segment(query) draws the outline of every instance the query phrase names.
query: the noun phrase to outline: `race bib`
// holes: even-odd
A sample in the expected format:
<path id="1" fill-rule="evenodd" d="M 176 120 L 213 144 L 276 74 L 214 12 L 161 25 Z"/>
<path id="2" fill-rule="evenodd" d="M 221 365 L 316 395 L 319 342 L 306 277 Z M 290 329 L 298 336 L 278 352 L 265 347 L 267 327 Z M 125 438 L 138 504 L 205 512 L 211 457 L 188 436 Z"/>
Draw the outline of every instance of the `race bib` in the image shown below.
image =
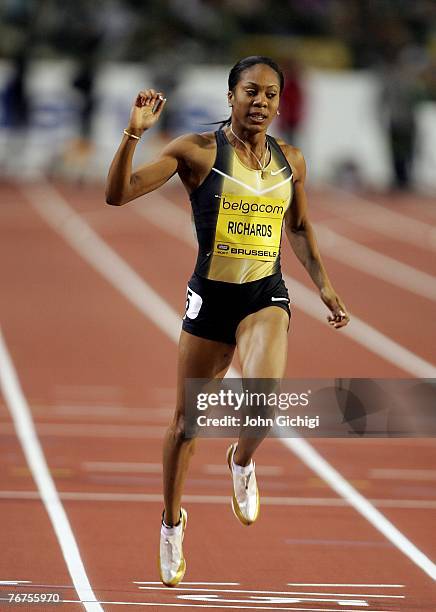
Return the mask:
<path id="1" fill-rule="evenodd" d="M 223 193 L 220 198 L 220 204 L 216 228 L 214 247 L 214 255 L 228 257 L 273 261 L 277 258 L 279 252 L 283 217 L 286 210 L 286 205 L 283 199 L 246 195 L 240 196 L 233 194 Z"/>
<path id="2" fill-rule="evenodd" d="M 195 319 L 198 315 L 200 311 L 203 301 L 200 295 L 195 292 L 188 286 L 187 288 L 186 307 L 184 319 L 188 318 L 191 319 Z"/>

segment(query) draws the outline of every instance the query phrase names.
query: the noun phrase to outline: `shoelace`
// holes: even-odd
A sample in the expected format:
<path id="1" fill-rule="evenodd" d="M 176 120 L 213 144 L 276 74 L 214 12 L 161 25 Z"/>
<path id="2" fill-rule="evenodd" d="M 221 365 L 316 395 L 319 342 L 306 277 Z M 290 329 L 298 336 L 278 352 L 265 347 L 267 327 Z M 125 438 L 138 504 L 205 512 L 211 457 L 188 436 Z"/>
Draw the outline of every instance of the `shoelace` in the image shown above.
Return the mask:
<path id="1" fill-rule="evenodd" d="M 244 487 L 245 485 L 245 490 L 248 490 L 249 482 L 253 472 L 250 472 L 245 478 L 245 482 Z"/>
<path id="2" fill-rule="evenodd" d="M 176 553 L 178 553 L 177 548 L 173 545 L 175 544 L 168 539 L 165 539 L 165 544 L 167 553 L 171 561 L 172 562 L 173 562 L 173 558 Z"/>

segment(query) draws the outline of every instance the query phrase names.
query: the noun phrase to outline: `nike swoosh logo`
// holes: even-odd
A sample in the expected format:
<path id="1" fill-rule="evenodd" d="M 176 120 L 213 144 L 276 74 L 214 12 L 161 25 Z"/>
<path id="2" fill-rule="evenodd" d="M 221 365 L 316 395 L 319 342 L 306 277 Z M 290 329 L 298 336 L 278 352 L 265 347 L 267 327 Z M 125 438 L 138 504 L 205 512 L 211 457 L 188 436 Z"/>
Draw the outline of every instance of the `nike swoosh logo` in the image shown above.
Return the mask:
<path id="1" fill-rule="evenodd" d="M 271 175 L 274 176 L 278 175 L 279 174 L 284 170 L 286 169 L 286 166 L 284 166 L 284 167 L 276 171 L 271 171 Z"/>
<path id="2" fill-rule="evenodd" d="M 271 297 L 271 301 L 284 301 L 289 302 L 289 299 L 288 298 L 276 297 Z"/>

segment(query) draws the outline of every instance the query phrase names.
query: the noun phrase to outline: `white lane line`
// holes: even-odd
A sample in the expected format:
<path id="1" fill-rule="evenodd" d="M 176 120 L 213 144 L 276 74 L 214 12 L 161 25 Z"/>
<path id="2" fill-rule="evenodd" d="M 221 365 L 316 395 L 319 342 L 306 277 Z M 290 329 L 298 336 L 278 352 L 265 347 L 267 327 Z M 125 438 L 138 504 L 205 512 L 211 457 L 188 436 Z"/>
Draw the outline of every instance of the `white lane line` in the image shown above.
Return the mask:
<path id="1" fill-rule="evenodd" d="M 187 582 L 183 581 L 181 584 L 186 585 L 184 586 L 191 585 L 206 585 L 227 586 L 237 586 L 241 583 L 231 582 Z M 163 582 L 153 581 L 133 581 L 133 584 L 150 585 L 154 585 L 161 586 Z"/>
<path id="2" fill-rule="evenodd" d="M 46 417 L 55 417 L 73 422 L 78 418 L 83 424 L 83 417 L 100 422 L 104 419 L 111 420 L 115 417 L 121 417 L 121 421 L 124 423 L 128 421 L 134 422 L 139 424 L 158 421 L 168 423 L 168 418 L 173 415 L 173 402 L 171 408 L 155 407 L 151 405 L 146 409 L 123 407 L 125 406 L 102 407 L 82 406 L 52 405 L 31 404 L 32 414 L 39 418 Z"/>
<path id="3" fill-rule="evenodd" d="M 177 595 L 177 599 L 199 601 L 221 601 L 225 603 L 287 603 L 289 604 L 296 603 L 300 604 L 305 602 L 313 604 L 325 603 L 334 604 L 336 603 L 341 606 L 349 605 L 350 606 L 369 607 L 368 603 L 362 600 L 340 600 L 320 598 L 309 598 L 303 597 L 299 598 L 295 597 L 287 597 L 283 596 L 279 597 L 269 596 L 251 596 L 247 599 L 220 599 L 219 596 L 210 594 L 197 595 L 193 594 L 187 595 Z"/>
<path id="4" fill-rule="evenodd" d="M 95 461 L 96 462 L 82 462 L 82 467 L 85 471 L 98 472 L 135 473 L 162 473 L 162 463 L 121 462 Z"/>
<path id="5" fill-rule="evenodd" d="M 16 434 L 19 440 L 39 493 L 53 527 L 70 575 L 79 598 L 89 600 L 84 609 L 91 611 L 102 611 L 93 592 L 86 573 L 75 538 L 66 513 L 63 507 L 47 464 L 33 424 L 31 413 L 21 387 L 14 367 L 0 329 L 0 384 L 14 423 Z"/>
<path id="6" fill-rule="evenodd" d="M 178 343 L 181 327 L 181 316 L 146 283 L 143 278 L 132 269 L 80 216 L 52 186 L 46 183 L 30 186 L 22 184 L 21 188 L 27 199 L 48 224 L 65 239 L 74 250 L 135 306 L 173 341 Z"/>
<path id="7" fill-rule="evenodd" d="M 208 588 L 190 588 L 182 586 L 172 587 L 172 591 L 206 592 L 223 593 L 240 593 L 272 595 L 293 595 L 315 596 L 348 597 L 359 597 L 393 599 L 404 599 L 406 595 L 391 595 L 352 593 L 307 592 L 295 591 L 279 591 L 263 590 L 241 589 L 230 589 Z M 139 586 L 138 588 L 142 590 L 161 590 L 166 591 L 168 587 L 162 586 Z"/>
<path id="8" fill-rule="evenodd" d="M 115 425 L 106 424 L 96 425 L 91 424 L 57 423 L 34 423 L 39 437 L 43 436 L 93 438 L 112 438 L 119 439 L 123 438 L 140 439 L 162 439 L 168 427 L 163 426 Z M 8 423 L 0 423 L 0 434 L 11 434 L 14 430 L 12 425 Z"/>
<path id="9" fill-rule="evenodd" d="M 380 332 L 356 316 L 352 314 L 352 324 L 339 331 L 363 347 L 413 376 L 425 378 L 436 378 L 436 366 L 426 361 Z M 135 211 L 165 232 L 193 247 L 195 246 L 195 240 L 189 225 L 189 215 L 183 211 L 164 196 L 153 193 L 153 199 L 146 203 L 142 203 L 142 207 L 135 205 Z M 283 275 L 292 295 L 294 305 L 308 315 L 319 321 L 325 321 L 325 315 L 321 312 L 323 307 L 317 294 L 302 284 L 286 275 Z"/>
<path id="10" fill-rule="evenodd" d="M 335 211 L 340 217 L 344 217 L 353 223 L 400 241 L 414 245 L 422 249 L 430 249 L 436 252 L 436 228 L 426 223 L 405 214 L 385 208 L 381 205 L 368 199 L 326 184 L 325 189 L 333 194 L 333 198 L 327 204 L 328 209 Z"/>
<path id="11" fill-rule="evenodd" d="M 83 384 L 72 385 L 62 384 L 55 384 L 53 388 L 54 394 L 57 401 L 87 403 L 91 402 L 98 404 L 111 405 L 122 402 L 123 393 L 121 386 L 111 385 Z"/>
<path id="12" fill-rule="evenodd" d="M 49 417 L 55 415 L 69 418 L 80 417 L 103 418 L 107 417 L 110 418 L 121 416 L 124 420 L 130 413 L 128 407 L 116 406 L 90 406 L 58 405 L 52 406 L 32 405 L 33 413 L 49 413 Z"/>
<path id="13" fill-rule="evenodd" d="M 412 352 L 352 314 L 352 322 L 339 332 L 374 354 L 415 377 L 422 378 L 436 378 L 436 366 L 418 356 Z M 321 312 L 320 301 L 318 295 L 293 279 L 286 275 L 283 275 L 295 298 L 295 305 L 305 313 L 320 321 L 325 322 L 325 316 Z"/>
<path id="14" fill-rule="evenodd" d="M 310 468 L 323 478 L 338 495 L 346 500 L 369 522 L 412 561 L 434 580 L 436 580 L 436 565 L 407 538 L 379 511 L 362 495 L 312 447 L 303 439 L 298 438 L 288 439 L 283 438 L 282 442 Z"/>
<path id="15" fill-rule="evenodd" d="M 0 586 L 8 585 L 9 586 L 24 584 L 31 584 L 31 581 L 25 580 L 14 580 L 10 581 L 0 580 Z"/>
<path id="16" fill-rule="evenodd" d="M 431 450 L 436 450 L 436 438 L 419 438 L 415 437 L 403 438 L 393 438 L 395 437 L 389 439 L 389 445 L 392 447 L 406 447 L 405 452 L 411 451 L 412 453 L 414 449 L 422 450 L 430 447 Z M 346 446 L 354 446 L 356 438 L 318 438 L 318 444 L 322 444 L 324 446 L 335 446 L 339 445 Z M 371 450 L 381 446 L 386 447 L 386 438 L 367 438 L 366 443 Z"/>
<path id="17" fill-rule="evenodd" d="M 358 588 L 362 587 L 367 588 L 403 588 L 406 586 L 402 584 L 366 584 L 332 583 L 287 583 L 288 586 L 298 586 L 329 587 L 354 587 Z"/>
<path id="18" fill-rule="evenodd" d="M 83 492 L 71 491 L 59 493 L 59 498 L 70 501 L 79 501 L 149 503 L 162 503 L 163 497 L 161 493 L 127 493 L 105 492 Z M 262 505 L 279 506 L 328 507 L 347 507 L 349 504 L 347 500 L 338 497 L 326 498 L 282 497 L 262 496 Z M 436 509 L 436 500 L 369 499 L 370 503 L 380 508 L 415 509 L 432 510 Z M 192 504 L 228 504 L 228 496 L 218 495 L 202 495 L 184 494 L 183 499 Z M 21 490 L 17 491 L 3 490 L 0 494 L 0 499 L 27 499 L 31 500 L 40 499 L 39 492 Z"/>
<path id="19" fill-rule="evenodd" d="M 110 605 L 132 606 L 175 607 L 183 607 L 193 609 L 197 608 L 208 609 L 234 609 L 238 610 L 242 609 L 247 610 L 282 610 L 298 612 L 338 612 L 339 609 L 342 612 L 355 612 L 356 608 L 324 608 L 293 607 L 261 606 L 257 605 L 253 606 L 240 605 L 224 605 L 192 603 L 187 604 L 181 603 L 136 602 L 110 601 L 100 601 L 99 604 Z M 391 608 L 388 610 L 371 610 L 371 612 L 401 612 L 396 608 Z M 85 603 L 75 600 L 63 600 L 63 603 Z M 346 605 L 350 605 L 347 601 Z"/>
<path id="20" fill-rule="evenodd" d="M 35 208 L 51 226 L 55 228 L 79 254 L 104 276 L 147 316 L 166 334 L 177 343 L 180 327 L 180 319 L 159 295 L 134 272 L 126 262 L 105 243 L 49 184 L 35 188 L 22 187 Z M 367 500 L 361 495 L 308 443 L 302 439 L 282 439 L 282 442 L 308 466 L 332 487 L 340 496 L 345 498 L 349 503 L 413 562 L 432 578 L 436 580 L 436 565 L 414 545 Z M 432 377 L 429 371 L 436 377 L 436 368 L 427 363 L 428 368 L 422 368 L 426 373 L 419 373 L 410 365 L 408 371 L 413 375 L 424 377 Z M 235 372 L 234 367 L 230 376 Z M 160 214 L 154 218 L 160 218 Z"/>
<path id="21" fill-rule="evenodd" d="M 374 468 L 369 471 L 369 477 L 377 479 L 387 479 L 423 481 L 436 481 L 436 470 L 430 469 L 412 469 L 390 468 Z"/>
<path id="22" fill-rule="evenodd" d="M 164 496 L 160 493 L 121 493 L 99 492 L 62 492 L 58 495 L 63 499 L 70 501 L 87 501 L 109 502 L 131 502 L 162 503 Z M 262 496 L 262 503 L 265 505 L 282 506 L 300 506 L 343 507 L 348 505 L 345 501 L 339 498 L 303 498 L 281 497 L 274 497 Z M 184 494 L 183 498 L 186 502 L 204 504 L 228 504 L 228 495 L 200 495 Z M 0 491 L 0 499 L 39 499 L 39 493 L 35 491 Z"/>
<path id="23" fill-rule="evenodd" d="M 279 466 L 257 465 L 256 468 L 256 474 L 263 476 L 279 476 L 284 474 L 284 469 Z M 229 471 L 228 466 L 220 465 L 207 464 L 203 466 L 203 471 L 208 474 L 215 475 L 228 475 Z"/>
<path id="24" fill-rule="evenodd" d="M 345 265 L 353 268 L 397 287 L 436 302 L 436 277 L 415 268 L 349 239 L 335 232 L 322 224 L 313 224 L 317 233 L 317 240 L 323 253 Z"/>
<path id="25" fill-rule="evenodd" d="M 82 468 L 86 471 L 96 472 L 137 473 L 162 473 L 162 463 L 120 462 L 96 461 L 94 462 L 82 462 Z M 284 474 L 283 468 L 276 466 L 262 466 L 256 467 L 256 474 L 263 476 L 276 476 Z M 203 466 L 202 471 L 211 475 L 228 475 L 228 467 L 220 465 L 207 464 Z"/>

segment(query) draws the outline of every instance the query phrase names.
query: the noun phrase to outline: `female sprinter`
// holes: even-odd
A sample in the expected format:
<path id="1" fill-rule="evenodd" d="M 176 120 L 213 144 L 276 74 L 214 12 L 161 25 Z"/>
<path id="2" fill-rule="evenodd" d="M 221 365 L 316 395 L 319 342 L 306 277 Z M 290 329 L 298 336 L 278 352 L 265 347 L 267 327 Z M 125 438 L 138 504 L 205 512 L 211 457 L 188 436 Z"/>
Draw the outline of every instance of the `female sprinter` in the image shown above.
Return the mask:
<path id="1" fill-rule="evenodd" d="M 294 147 L 267 135 L 267 129 L 277 114 L 284 81 L 282 72 L 274 61 L 267 57 L 255 56 L 240 60 L 230 71 L 228 83 L 228 100 L 232 116 L 215 132 L 184 135 L 170 142 L 155 161 L 145 164 L 132 173 L 132 158 L 140 136 L 158 121 L 165 104 L 162 93 L 149 89 L 138 93 L 123 139 L 111 165 L 107 182 L 106 199 L 108 204 L 119 206 L 157 189 L 177 173 L 190 197 L 199 245 L 196 267 L 188 285 L 187 309 L 183 320 L 178 353 L 177 405 L 173 421 L 166 434 L 163 453 L 164 511 L 162 518 L 159 561 L 161 579 L 165 585 L 176 586 L 182 579 L 187 568 L 181 548 L 188 514 L 181 506 L 182 488 L 195 441 L 184 437 L 185 398 L 184 385 L 186 378 L 221 378 L 226 374 L 237 346 L 244 378 L 263 378 L 280 379 L 284 374 L 287 355 L 287 333 L 290 315 L 289 298 L 280 271 L 280 243 L 283 220 L 287 237 L 296 255 L 306 269 L 331 313 L 327 320 L 333 328 L 341 328 L 350 321 L 344 305 L 334 290 L 322 263 L 312 228 L 308 220 L 304 185 L 306 172 L 303 154 Z M 233 511 L 242 524 L 248 525 L 256 520 L 259 509 L 259 498 L 252 457 L 262 438 L 241 438 L 228 449 L 227 458 L 233 481 Z"/>

